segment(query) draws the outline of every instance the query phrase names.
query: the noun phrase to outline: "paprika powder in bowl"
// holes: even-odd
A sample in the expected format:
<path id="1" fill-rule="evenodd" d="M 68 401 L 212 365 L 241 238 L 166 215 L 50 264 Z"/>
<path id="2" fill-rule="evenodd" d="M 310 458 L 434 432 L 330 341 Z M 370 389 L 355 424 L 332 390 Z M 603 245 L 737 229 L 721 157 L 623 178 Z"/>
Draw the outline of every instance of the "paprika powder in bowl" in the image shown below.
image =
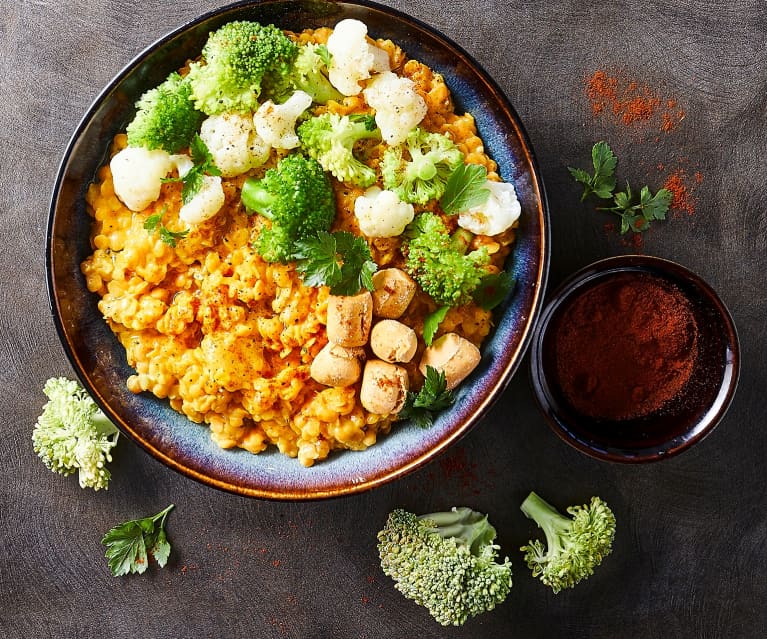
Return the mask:
<path id="1" fill-rule="evenodd" d="M 619 462 L 648 462 L 666 458 L 685 450 L 708 435 L 720 421 L 734 396 L 739 369 L 739 348 L 736 330 L 727 308 L 707 283 L 683 266 L 659 257 L 628 255 L 601 260 L 580 270 L 557 289 L 543 312 L 531 349 L 531 380 L 539 404 L 555 433 L 577 449 L 596 458 Z"/>

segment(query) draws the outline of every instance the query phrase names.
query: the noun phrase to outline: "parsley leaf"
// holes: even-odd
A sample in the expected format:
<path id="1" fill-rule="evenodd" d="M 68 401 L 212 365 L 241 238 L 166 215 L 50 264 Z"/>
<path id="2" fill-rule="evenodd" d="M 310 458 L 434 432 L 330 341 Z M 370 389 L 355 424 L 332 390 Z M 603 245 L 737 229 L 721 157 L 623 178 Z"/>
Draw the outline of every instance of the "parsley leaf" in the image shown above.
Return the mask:
<path id="1" fill-rule="evenodd" d="M 329 286 L 332 295 L 355 295 L 363 288 L 374 290 L 372 276 L 378 268 L 372 258 L 369 246 L 364 239 L 345 231 L 330 232 L 318 232 L 316 237 L 306 238 L 298 241 L 293 256 L 297 261 L 297 269 L 306 285 L 317 287 L 325 285 Z"/>
<path id="2" fill-rule="evenodd" d="M 478 286 L 472 294 L 475 303 L 485 310 L 491 310 L 502 302 L 513 288 L 516 282 L 510 274 L 504 271 L 494 274 L 490 274 L 482 278 Z"/>
<path id="3" fill-rule="evenodd" d="M 600 141 L 595 144 L 592 149 L 592 161 L 594 172 L 592 176 L 582 169 L 567 167 L 576 181 L 584 185 L 584 190 L 580 201 L 585 200 L 591 193 L 602 199 L 610 199 L 615 188 L 616 180 L 614 173 L 617 163 L 617 158 L 606 142 Z"/>
<path id="4" fill-rule="evenodd" d="M 400 418 L 411 419 L 418 427 L 427 428 L 433 425 L 434 413 L 449 407 L 454 403 L 455 399 L 452 391 L 448 390 L 445 373 L 427 365 L 423 387 L 418 393 L 408 392 L 405 403 L 399 414 Z"/>
<path id="5" fill-rule="evenodd" d="M 161 223 L 164 212 L 164 208 L 162 212 L 151 215 L 144 221 L 143 228 L 152 233 L 159 232 L 160 240 L 175 249 L 178 240 L 185 238 L 189 234 L 189 229 L 182 231 L 171 231 Z"/>
<path id="6" fill-rule="evenodd" d="M 641 232 L 647 229 L 653 220 L 664 220 L 672 200 L 673 194 L 668 189 L 660 189 L 654 196 L 647 186 L 642 187 L 638 196 L 632 191 L 630 186 L 627 182 L 625 191 L 621 191 L 614 194 L 613 201 L 614 205 L 610 207 L 602 207 L 602 209 L 618 214 L 621 219 L 621 227 L 620 232 L 623 234 L 629 231 Z"/>
<path id="7" fill-rule="evenodd" d="M 465 211 L 472 207 L 481 205 L 486 201 L 490 193 L 489 189 L 484 185 L 487 178 L 487 171 L 485 167 L 477 164 L 468 164 L 460 163 L 450 175 L 447 181 L 444 193 L 440 200 L 440 205 L 444 212 L 449 215 Z"/>
<path id="8" fill-rule="evenodd" d="M 147 569 L 149 556 L 153 557 L 159 567 L 165 567 L 171 550 L 164 528 L 167 515 L 175 505 L 171 504 L 156 515 L 141 519 L 126 521 L 114 527 L 104 535 L 101 543 L 107 547 L 106 556 L 110 568 L 114 576 L 120 576 L 130 573 L 143 574 Z"/>
<path id="9" fill-rule="evenodd" d="M 427 346 L 430 346 L 440 324 L 445 318 L 450 308 L 449 306 L 443 306 L 425 317 L 423 328 L 423 337 Z"/>
<path id="10" fill-rule="evenodd" d="M 192 168 L 179 178 L 167 178 L 163 181 L 170 182 L 182 182 L 182 201 L 184 205 L 190 202 L 201 189 L 204 183 L 203 178 L 204 175 L 219 176 L 221 171 L 216 167 L 211 154 L 205 143 L 197 133 L 190 143 L 190 154 L 193 164 Z"/>
<path id="11" fill-rule="evenodd" d="M 581 201 L 592 194 L 601 200 L 612 200 L 612 206 L 599 207 L 599 209 L 617 214 L 621 219 L 620 231 L 622 235 L 628 231 L 641 232 L 647 229 L 653 220 L 664 220 L 671 203 L 673 194 L 669 190 L 661 188 L 654 196 L 646 185 L 641 188 L 638 195 L 634 193 L 627 182 L 625 191 L 615 192 L 616 180 L 614 173 L 617 163 L 617 158 L 605 141 L 599 141 L 592 147 L 592 162 L 594 169 L 593 175 L 580 168 L 567 167 L 575 181 L 585 185 Z"/>

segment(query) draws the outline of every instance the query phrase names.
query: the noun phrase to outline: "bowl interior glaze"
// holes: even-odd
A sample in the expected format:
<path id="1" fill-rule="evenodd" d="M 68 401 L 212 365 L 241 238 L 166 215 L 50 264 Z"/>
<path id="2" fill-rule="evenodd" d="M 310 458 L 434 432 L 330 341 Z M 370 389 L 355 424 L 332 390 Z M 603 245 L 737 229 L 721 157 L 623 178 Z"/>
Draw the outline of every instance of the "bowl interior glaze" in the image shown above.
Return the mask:
<path id="1" fill-rule="evenodd" d="M 400 12 L 373 3 L 265 1 L 237 3 L 202 16 L 161 38 L 131 61 L 98 96 L 77 127 L 63 157 L 52 195 L 46 250 L 49 298 L 56 327 L 77 375 L 99 405 L 129 437 L 166 465 L 203 483 L 241 495 L 284 500 L 319 499 L 364 491 L 392 480 L 421 466 L 472 428 L 506 386 L 525 352 L 537 314 L 548 270 L 548 213 L 542 182 L 528 138 L 515 111 L 493 80 L 457 45 L 424 24 Z M 311 27 L 332 26 L 345 17 L 365 21 L 372 36 L 392 39 L 410 55 L 442 73 L 452 91 L 457 110 L 470 111 L 503 179 L 514 183 L 523 208 L 516 246 L 506 266 L 516 280 L 516 289 L 496 311 L 496 328 L 482 349 L 482 362 L 461 388 L 454 407 L 440 416 L 432 428 L 424 431 L 408 423 L 398 424 L 373 447 L 363 452 L 338 451 L 311 469 L 273 450 L 254 455 L 243 450 L 222 450 L 211 440 L 207 426 L 194 424 L 148 393 L 133 395 L 124 384 L 131 372 L 123 350 L 97 310 L 97 297 L 87 291 L 79 266 L 91 250 L 89 244 L 90 221 L 83 197 L 98 168 L 106 162 L 110 140 L 131 121 L 134 103 L 143 92 L 198 55 L 209 32 L 229 20 L 250 19 L 296 31 Z"/>

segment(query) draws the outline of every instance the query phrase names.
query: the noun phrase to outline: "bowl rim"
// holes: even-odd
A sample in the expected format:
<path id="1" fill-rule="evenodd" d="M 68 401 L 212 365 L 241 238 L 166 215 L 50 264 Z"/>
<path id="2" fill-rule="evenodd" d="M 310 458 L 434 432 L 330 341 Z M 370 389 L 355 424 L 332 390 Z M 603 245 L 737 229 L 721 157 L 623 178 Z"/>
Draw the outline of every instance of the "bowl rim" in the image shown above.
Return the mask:
<path id="1" fill-rule="evenodd" d="M 564 279 L 552 292 L 540 315 L 530 350 L 529 380 L 538 406 L 550 428 L 561 440 L 583 453 L 598 460 L 625 464 L 654 462 L 677 456 L 709 436 L 723 419 L 733 401 L 739 380 L 741 360 L 738 332 L 730 311 L 710 284 L 699 275 L 680 263 L 666 258 L 643 254 L 625 254 L 600 259 L 581 268 Z M 602 443 L 598 446 L 591 446 L 569 428 L 566 421 L 558 412 L 549 392 L 543 362 L 543 345 L 549 324 L 558 309 L 579 291 L 587 288 L 590 284 L 616 273 L 623 272 L 645 272 L 674 281 L 684 280 L 703 294 L 722 321 L 725 329 L 725 353 L 727 357 L 722 382 L 712 404 L 701 418 L 688 430 L 656 445 L 640 448 L 621 447 Z"/>
<path id="2" fill-rule="evenodd" d="M 115 412 L 89 380 L 78 356 L 69 341 L 60 311 L 54 276 L 53 234 L 56 209 L 63 185 L 63 179 L 78 142 L 102 103 L 153 51 L 202 23 L 239 10 L 273 4 L 284 4 L 286 0 L 241 0 L 205 12 L 158 37 L 130 59 L 97 94 L 85 111 L 70 137 L 58 166 L 50 200 L 46 234 L 45 262 L 48 302 L 55 328 L 74 373 L 98 405 L 120 428 L 121 432 L 156 459 L 177 472 L 201 483 L 233 494 L 271 500 L 296 501 L 319 500 L 366 492 L 400 478 L 420 468 L 437 457 L 476 426 L 503 392 L 518 369 L 531 342 L 541 313 L 550 268 L 550 211 L 543 178 L 530 138 L 515 108 L 498 84 L 477 60 L 460 45 L 429 24 L 400 10 L 368 0 L 343 1 L 322 0 L 328 4 L 367 8 L 413 25 L 426 32 L 446 49 L 457 55 L 493 95 L 505 112 L 509 114 L 524 155 L 524 163 L 529 166 L 534 191 L 538 198 L 533 208 L 540 223 L 538 266 L 528 317 L 515 352 L 500 370 L 498 382 L 461 424 L 421 454 L 413 457 L 403 464 L 397 464 L 360 482 L 350 481 L 342 486 L 337 485 L 323 490 L 281 490 L 243 486 L 207 475 L 178 460 L 148 441 Z"/>

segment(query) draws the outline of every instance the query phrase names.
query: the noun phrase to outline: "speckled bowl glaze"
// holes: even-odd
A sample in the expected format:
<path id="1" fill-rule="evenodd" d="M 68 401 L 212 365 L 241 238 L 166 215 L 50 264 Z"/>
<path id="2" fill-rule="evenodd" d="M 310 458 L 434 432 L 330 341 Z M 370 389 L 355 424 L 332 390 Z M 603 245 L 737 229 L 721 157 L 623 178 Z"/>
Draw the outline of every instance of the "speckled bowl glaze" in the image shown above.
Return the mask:
<path id="1" fill-rule="evenodd" d="M 369 2 L 239 2 L 202 16 L 163 37 L 132 60 L 100 94 L 77 127 L 63 157 L 52 195 L 46 251 L 49 296 L 56 327 L 78 377 L 100 406 L 126 435 L 167 466 L 206 484 L 238 494 L 260 498 L 292 500 L 318 499 L 362 492 L 405 475 L 435 457 L 477 424 L 515 372 L 528 344 L 545 285 L 549 255 L 548 212 L 541 178 L 527 137 L 517 114 L 496 84 L 463 49 L 428 26 L 398 11 Z M 346 17 L 365 21 L 372 36 L 393 39 L 410 55 L 442 73 L 453 94 L 457 109 L 471 112 L 503 179 L 515 183 L 523 210 L 517 243 L 507 267 L 516 279 L 516 289 L 496 311 L 496 328 L 482 349 L 482 363 L 461 387 L 454 407 L 440 416 L 429 431 L 404 422 L 397 425 L 373 447 L 363 452 L 335 451 L 329 458 L 308 469 L 273 449 L 255 456 L 243 450 L 222 450 L 210 439 L 208 427 L 193 423 L 150 394 L 133 395 L 125 386 L 130 373 L 123 350 L 97 310 L 97 297 L 88 292 L 78 265 L 89 253 L 89 221 L 83 197 L 99 166 L 106 162 L 109 142 L 132 118 L 134 103 L 144 91 L 162 81 L 171 72 L 198 55 L 209 32 L 229 20 L 250 19 L 296 31 L 335 24 Z"/>
<path id="2" fill-rule="evenodd" d="M 679 454 L 707 437 L 721 421 L 732 401 L 737 385 L 740 365 L 739 342 L 736 329 L 729 311 L 713 289 L 699 276 L 680 264 L 658 257 L 643 255 L 624 255 L 601 260 L 583 268 L 557 287 L 543 311 L 531 348 L 531 381 L 539 406 L 554 432 L 571 446 L 595 458 L 611 462 L 638 463 L 659 461 Z M 670 283 L 686 297 L 697 327 L 698 352 L 690 379 L 679 393 L 656 411 L 634 419 L 614 421 L 583 416 L 569 403 L 557 383 L 557 363 L 553 343 L 557 323 L 571 301 L 592 287 L 608 281 L 614 277 L 651 276 Z"/>

